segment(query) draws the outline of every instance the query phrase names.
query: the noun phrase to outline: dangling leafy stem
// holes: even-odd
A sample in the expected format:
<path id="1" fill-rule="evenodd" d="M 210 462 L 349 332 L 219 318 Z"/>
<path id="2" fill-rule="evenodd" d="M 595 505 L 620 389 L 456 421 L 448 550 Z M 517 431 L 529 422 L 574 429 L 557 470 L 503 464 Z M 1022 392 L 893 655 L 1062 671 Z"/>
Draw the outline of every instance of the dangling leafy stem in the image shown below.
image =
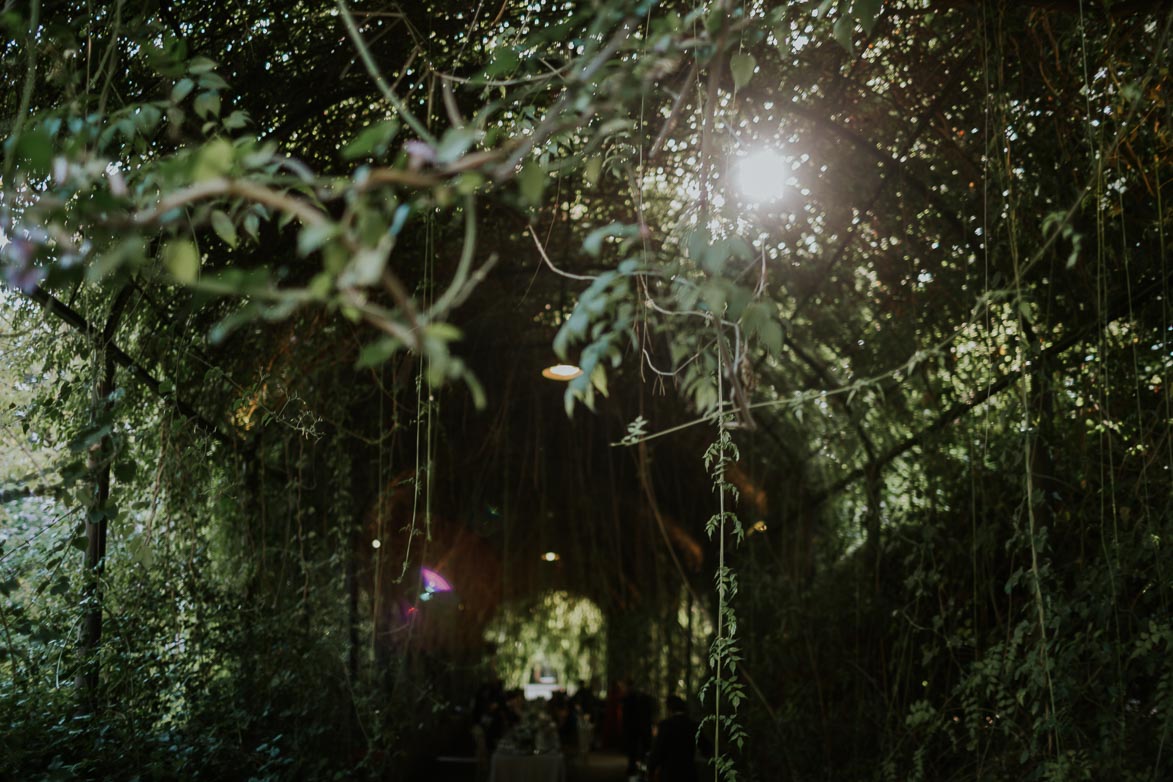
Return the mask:
<path id="1" fill-rule="evenodd" d="M 713 482 L 713 487 L 718 497 L 718 511 L 706 522 L 706 533 L 710 539 L 718 538 L 718 566 L 715 578 L 718 598 L 717 631 L 710 648 L 709 663 L 713 673 L 701 688 L 700 697 L 702 703 L 712 691 L 713 713 L 705 716 L 698 731 L 713 724 L 713 756 L 714 780 L 737 780 L 737 774 L 733 759 L 720 751 L 722 734 L 740 750 L 744 745 L 745 731 L 736 718 L 737 709 L 745 698 L 745 688 L 737 679 L 737 666 L 741 659 L 741 650 L 737 643 L 737 616 L 729 602 L 737 595 L 738 586 L 736 574 L 726 563 L 726 532 L 730 532 L 738 545 L 744 539 L 744 528 L 736 513 L 726 509 L 726 500 L 736 501 L 740 493 L 726 478 L 726 468 L 741 458 L 730 432 L 736 418 L 732 412 L 726 412 L 722 362 L 718 361 L 717 378 L 718 400 L 718 436 L 704 453 L 704 464 Z M 730 713 L 722 714 L 722 701 L 730 708 Z M 725 338 L 718 332 L 718 340 Z"/>

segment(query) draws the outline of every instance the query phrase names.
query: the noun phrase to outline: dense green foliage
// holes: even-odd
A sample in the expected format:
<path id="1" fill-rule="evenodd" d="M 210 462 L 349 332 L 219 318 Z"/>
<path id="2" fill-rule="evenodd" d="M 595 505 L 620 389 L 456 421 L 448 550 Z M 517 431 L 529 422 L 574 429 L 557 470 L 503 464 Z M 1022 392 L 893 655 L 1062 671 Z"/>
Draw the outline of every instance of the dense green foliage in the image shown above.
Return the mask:
<path id="1" fill-rule="evenodd" d="M 486 629 L 486 638 L 496 646 L 495 663 L 498 672 L 506 686 L 517 687 L 530 683 L 535 666 L 545 664 L 561 684 L 598 681 L 604 675 L 605 629 L 601 610 L 590 602 L 561 591 L 552 591 L 537 596 L 523 604 L 504 606 Z"/>
<path id="2" fill-rule="evenodd" d="M 418 778 L 444 743 L 451 720 L 486 670 L 485 627 L 520 621 L 497 610 L 561 590 L 592 599 L 605 615 L 608 676 L 639 675 L 659 692 L 704 690 L 726 775 L 760 779 L 1161 779 L 1173 765 L 1173 638 L 1168 577 L 1173 518 L 1173 321 L 1169 301 L 1170 11 L 1160 2 L 655 2 L 355 3 L 31 0 L 0 11 L 0 124 L 3 128 L 0 372 L 0 774 L 20 779 Z M 442 568 L 460 596 L 424 600 L 419 565 Z M 557 355 L 585 370 L 561 392 L 536 374 Z M 711 630 L 709 686 L 694 665 L 698 629 Z"/>

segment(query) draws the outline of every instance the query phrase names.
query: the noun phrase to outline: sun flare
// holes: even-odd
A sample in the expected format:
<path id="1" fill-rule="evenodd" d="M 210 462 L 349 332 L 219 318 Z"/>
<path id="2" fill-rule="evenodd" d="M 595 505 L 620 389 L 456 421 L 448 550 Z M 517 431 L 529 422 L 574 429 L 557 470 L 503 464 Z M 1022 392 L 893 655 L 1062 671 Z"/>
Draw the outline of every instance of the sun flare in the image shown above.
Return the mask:
<path id="1" fill-rule="evenodd" d="M 734 180 L 739 191 L 751 204 L 764 204 L 776 201 L 794 187 L 793 168 L 794 160 L 775 149 L 766 148 L 752 152 L 739 160 L 735 169 Z"/>

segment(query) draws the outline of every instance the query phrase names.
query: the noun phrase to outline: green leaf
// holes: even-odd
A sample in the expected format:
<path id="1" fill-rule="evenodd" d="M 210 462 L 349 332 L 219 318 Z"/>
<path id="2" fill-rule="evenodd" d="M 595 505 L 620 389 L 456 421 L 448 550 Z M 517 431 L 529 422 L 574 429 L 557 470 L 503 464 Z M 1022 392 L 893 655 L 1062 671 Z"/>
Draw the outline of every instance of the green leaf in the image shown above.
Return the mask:
<path id="1" fill-rule="evenodd" d="M 564 325 L 563 329 L 567 330 L 572 337 L 582 338 L 590 324 L 589 318 L 585 312 L 576 308 Z"/>
<path id="2" fill-rule="evenodd" d="M 464 378 L 465 382 L 473 398 L 474 407 L 478 410 L 483 410 L 486 404 L 486 396 L 483 387 L 477 378 L 470 372 L 464 372 Z"/>
<path id="3" fill-rule="evenodd" d="M 850 55 L 854 50 L 853 43 L 853 36 L 854 28 L 853 21 L 849 15 L 840 15 L 836 20 L 833 26 L 832 32 L 835 39 Z"/>
<path id="4" fill-rule="evenodd" d="M 450 164 L 461 158 L 480 137 L 481 131 L 468 127 L 452 128 L 445 133 L 435 150 L 436 162 L 442 164 Z"/>
<path id="5" fill-rule="evenodd" d="M 239 328 L 244 325 L 255 321 L 264 309 L 264 305 L 258 302 L 251 302 L 217 322 L 209 331 L 208 339 L 213 344 L 220 344 Z"/>
<path id="6" fill-rule="evenodd" d="M 718 393 L 715 385 L 704 379 L 696 385 L 693 396 L 695 405 L 698 411 L 705 413 L 712 409 L 718 403 Z"/>
<path id="7" fill-rule="evenodd" d="M 185 77 L 177 82 L 173 87 L 170 96 L 171 102 L 177 104 L 181 102 L 191 93 L 195 86 L 194 80 Z"/>
<path id="8" fill-rule="evenodd" d="M 191 59 L 188 63 L 187 68 L 190 73 L 197 75 L 204 74 L 210 72 L 216 68 L 217 63 L 209 58 L 201 56 L 198 56 Z"/>
<path id="9" fill-rule="evenodd" d="M 573 336 L 568 328 L 568 323 L 564 323 L 555 336 L 552 345 L 555 355 L 562 360 L 566 360 L 572 337 Z"/>
<path id="10" fill-rule="evenodd" d="M 738 52 L 732 55 L 730 62 L 730 70 L 732 74 L 735 88 L 740 89 L 746 85 L 751 79 L 754 73 L 756 66 L 756 59 L 750 54 Z"/>
<path id="11" fill-rule="evenodd" d="M 733 240 L 719 240 L 704 250 L 700 259 L 702 267 L 711 274 L 718 275 L 722 272 L 728 260 L 736 254 L 737 249 Z"/>
<path id="12" fill-rule="evenodd" d="M 528 205 L 537 206 L 540 202 L 548 180 L 548 175 L 541 165 L 535 161 L 529 161 L 523 167 L 518 177 L 519 188 L 522 201 Z"/>
<path id="13" fill-rule="evenodd" d="M 619 237 L 632 235 L 635 228 L 619 222 L 614 222 L 591 231 L 583 241 L 583 249 L 589 254 L 596 257 L 601 253 L 603 240 L 609 236 L 615 236 Z"/>
<path id="14" fill-rule="evenodd" d="M 34 177 L 42 176 L 49 171 L 52 158 L 52 139 L 48 132 L 41 128 L 35 128 L 24 132 L 16 140 L 15 155 L 25 172 Z"/>
<path id="15" fill-rule="evenodd" d="M 200 261 L 197 249 L 191 241 L 184 239 L 178 239 L 170 241 L 165 247 L 163 253 L 164 266 L 177 281 L 183 284 L 190 284 L 196 281 L 199 275 Z"/>
<path id="16" fill-rule="evenodd" d="M 489 64 L 485 70 L 485 77 L 494 79 L 509 75 L 520 65 L 520 58 L 516 50 L 511 47 L 504 46 L 494 50 Z"/>
<path id="17" fill-rule="evenodd" d="M 402 230 L 411 212 L 411 208 L 410 204 L 404 203 L 397 208 L 393 216 L 392 222 L 388 230 L 391 236 L 398 236 Z"/>
<path id="18" fill-rule="evenodd" d="M 707 228 L 699 227 L 689 232 L 684 243 L 688 257 L 694 261 L 699 263 L 706 253 L 711 243 L 711 239 Z"/>
<path id="19" fill-rule="evenodd" d="M 597 156 L 589 159 L 586 163 L 583 170 L 583 176 L 586 183 L 591 187 L 595 187 L 601 177 L 603 162 L 602 158 Z"/>
<path id="20" fill-rule="evenodd" d="M 259 218 L 257 214 L 251 212 L 245 216 L 243 224 L 244 230 L 251 238 L 255 240 L 258 238 L 259 226 Z"/>
<path id="21" fill-rule="evenodd" d="M 387 261 L 387 254 L 383 249 L 367 247 L 354 254 L 336 283 L 341 288 L 368 286 L 378 282 L 381 277 Z"/>
<path id="22" fill-rule="evenodd" d="M 342 155 L 347 159 L 352 159 L 364 157 L 371 155 L 379 156 L 385 152 L 390 142 L 398 132 L 399 126 L 395 120 L 388 120 L 371 125 L 360 132 L 343 150 Z"/>
<path id="23" fill-rule="evenodd" d="M 113 466 L 112 471 L 116 480 L 122 483 L 129 483 L 133 481 L 137 474 L 138 464 L 133 461 L 121 461 Z"/>
<path id="24" fill-rule="evenodd" d="M 235 226 L 226 213 L 221 210 L 214 210 L 211 215 L 211 224 L 218 237 L 226 244 L 233 248 L 237 247 L 238 239 Z"/>
<path id="25" fill-rule="evenodd" d="M 225 175 L 231 171 L 235 154 L 234 150 L 230 142 L 222 138 L 216 138 L 203 146 L 198 153 L 193 173 L 193 180 L 202 181 Z"/>
<path id="26" fill-rule="evenodd" d="M 82 453 L 92 448 L 100 443 L 102 439 L 110 435 L 112 431 L 112 427 L 109 423 L 100 425 L 96 424 L 81 431 L 69 444 L 69 449 L 75 453 Z"/>
<path id="27" fill-rule="evenodd" d="M 882 0 L 854 0 L 852 7 L 852 14 L 862 27 L 865 32 L 870 35 L 882 9 Z"/>
<path id="28" fill-rule="evenodd" d="M 603 397 L 608 396 L 608 392 L 606 371 L 604 365 L 598 363 L 590 373 L 590 381 L 594 388 L 598 390 Z"/>
<path id="29" fill-rule="evenodd" d="M 140 236 L 131 236 L 106 249 L 94 260 L 90 264 L 86 270 L 86 279 L 90 281 L 98 281 L 124 267 L 136 268 L 142 264 L 146 257 L 146 244 Z"/>
<path id="30" fill-rule="evenodd" d="M 704 283 L 701 287 L 701 299 L 709 311 L 720 315 L 724 312 L 726 300 L 726 290 L 721 280 Z"/>
<path id="31" fill-rule="evenodd" d="M 144 135 L 148 135 L 153 132 L 158 125 L 162 117 L 162 111 L 158 106 L 149 104 L 144 104 L 137 109 L 134 113 L 134 122 L 137 132 Z"/>
<path id="32" fill-rule="evenodd" d="M 444 341 L 425 337 L 421 353 L 427 359 L 424 363 L 425 369 L 425 378 L 430 386 L 435 387 L 442 385 L 450 373 L 450 366 L 453 360 Z"/>
<path id="33" fill-rule="evenodd" d="M 333 275 L 327 272 L 321 272 L 312 277 L 307 287 L 307 292 L 313 297 L 320 300 L 324 300 L 329 296 L 334 284 L 334 279 Z"/>
<path id="34" fill-rule="evenodd" d="M 784 334 L 781 325 L 776 321 L 771 319 L 761 324 L 758 334 L 763 346 L 772 355 L 778 356 L 782 351 Z"/>
<path id="35" fill-rule="evenodd" d="M 340 245 L 327 243 L 323 246 L 321 251 L 322 259 L 322 270 L 333 278 L 342 274 L 350 262 L 350 254 L 348 250 Z"/>
<path id="36" fill-rule="evenodd" d="M 732 284 L 728 292 L 728 297 L 726 317 L 732 320 L 736 320 L 740 318 L 744 310 L 751 300 L 752 296 L 752 291 L 743 286 Z"/>
<path id="37" fill-rule="evenodd" d="M 220 76 L 212 71 L 201 75 L 198 81 L 198 85 L 201 89 L 210 90 L 223 90 L 229 87 L 228 83 Z"/>
<path id="38" fill-rule="evenodd" d="M 298 253 L 304 257 L 319 249 L 337 233 L 337 227 L 332 223 L 327 222 L 305 226 L 300 232 L 298 238 Z"/>
<path id="39" fill-rule="evenodd" d="M 466 172 L 459 175 L 455 181 L 455 188 L 458 194 L 465 196 L 474 194 L 478 190 L 485 184 L 485 178 L 480 174 L 476 172 Z"/>
<path id="40" fill-rule="evenodd" d="M 446 342 L 460 341 L 464 337 L 460 329 L 451 323 L 443 322 L 436 322 L 428 324 L 424 329 L 424 332 L 427 337 L 434 338 Z"/>
<path id="41" fill-rule="evenodd" d="M 363 347 L 356 362 L 355 367 L 361 369 L 380 365 L 390 358 L 403 347 L 400 341 L 391 337 L 384 337 Z"/>
<path id="42" fill-rule="evenodd" d="M 221 100 L 217 91 L 206 91 L 197 96 L 193 103 L 193 108 L 197 115 L 203 119 L 208 119 L 219 114 L 221 104 Z"/>
<path id="43" fill-rule="evenodd" d="M 250 120 L 247 113 L 240 110 L 235 110 L 228 117 L 223 120 L 224 127 L 229 130 L 238 130 L 246 126 Z"/>
<path id="44" fill-rule="evenodd" d="M 748 261 L 754 259 L 754 252 L 752 246 L 742 238 L 737 236 L 734 236 L 724 241 L 727 254 L 731 258 L 735 258 L 744 261 Z"/>
<path id="45" fill-rule="evenodd" d="M 714 4 L 704 23 L 706 31 L 712 36 L 716 36 L 725 25 L 726 15 L 725 8 L 719 4 Z"/>
<path id="46" fill-rule="evenodd" d="M 141 534 L 130 535 L 126 542 L 127 551 L 130 556 L 133 563 L 140 566 L 149 567 L 154 563 L 154 552 L 149 542 L 145 536 Z"/>

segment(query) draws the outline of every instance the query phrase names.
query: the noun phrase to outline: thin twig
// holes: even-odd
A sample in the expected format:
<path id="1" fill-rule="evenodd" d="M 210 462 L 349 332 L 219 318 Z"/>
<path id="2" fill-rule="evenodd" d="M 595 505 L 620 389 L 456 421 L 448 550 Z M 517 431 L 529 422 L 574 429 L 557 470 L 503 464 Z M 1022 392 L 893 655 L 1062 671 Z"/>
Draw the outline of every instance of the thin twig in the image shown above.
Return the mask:
<path id="1" fill-rule="evenodd" d="M 396 320 L 392 311 L 366 301 L 361 291 L 357 289 L 347 289 L 341 292 L 346 303 L 360 313 L 364 320 L 371 325 L 400 342 L 409 350 L 418 353 L 421 343 L 418 330 L 409 329 Z"/>
<path id="2" fill-rule="evenodd" d="M 116 69 L 117 46 L 122 20 L 121 15 L 125 0 L 118 0 L 115 7 L 113 29 L 111 33 L 109 46 L 99 66 L 99 70 L 105 71 L 106 76 L 98 102 L 98 114 L 104 117 L 110 88 L 114 80 Z"/>
<path id="3" fill-rule="evenodd" d="M 336 4 L 349 34 L 357 49 L 366 69 L 385 99 L 402 117 L 421 139 L 434 146 L 437 141 L 420 120 L 414 116 L 403 102 L 387 83 L 380 71 L 344 0 L 336 0 Z"/>
<path id="4" fill-rule="evenodd" d="M 217 178 L 190 186 L 163 199 L 152 209 L 135 215 L 132 220 L 139 225 L 151 224 L 160 220 L 167 213 L 191 203 L 222 196 L 238 196 L 298 217 L 306 225 L 322 226 L 332 222 L 329 215 L 302 200 L 249 181 Z M 391 312 L 367 303 L 356 289 L 345 289 L 343 293 L 348 304 L 354 307 L 372 324 L 401 341 L 411 349 L 418 349 L 419 341 L 413 334 L 418 330 L 418 321 L 411 297 L 402 283 L 390 270 L 384 269 L 384 285 L 410 325 L 406 327 L 394 322 Z M 252 291 L 250 295 L 286 300 L 296 298 L 306 301 L 311 299 L 308 293 L 295 291 Z M 235 288 L 206 280 L 197 284 L 201 289 L 227 294 L 239 293 Z M 342 233 L 340 240 L 352 253 L 361 247 L 349 234 Z M 462 264 L 463 272 L 453 284 L 458 292 L 467 276 L 467 264 Z"/>
<path id="5" fill-rule="evenodd" d="M 573 63 L 569 63 L 559 68 L 555 68 L 543 60 L 539 60 L 549 68 L 549 72 L 544 74 L 533 74 L 510 79 L 487 79 L 462 77 L 439 71 L 433 70 L 433 73 L 443 81 L 480 87 L 505 87 L 536 83 L 551 80 L 562 76 L 572 67 Z"/>
<path id="6" fill-rule="evenodd" d="M 542 259 L 550 269 L 561 276 L 571 279 L 586 281 L 594 281 L 598 277 L 587 275 L 579 275 L 564 271 L 559 269 L 553 264 L 533 229 L 532 225 L 527 227 Z"/>
<path id="7" fill-rule="evenodd" d="M 547 114 L 534 133 L 528 136 L 521 145 L 495 173 L 494 178 L 499 182 L 512 177 L 521 161 L 539 144 L 544 142 L 554 131 L 564 110 L 570 103 L 575 91 L 569 87 Z M 605 46 L 582 70 L 572 76 L 571 84 L 582 85 L 588 83 L 598 71 L 624 43 L 630 35 L 638 19 L 634 17 L 627 17 Z"/>
<path id="8" fill-rule="evenodd" d="M 694 60 L 673 103 L 668 116 L 665 120 L 661 129 L 648 153 L 648 159 L 652 160 L 656 158 L 677 122 L 682 108 L 684 104 L 684 100 L 689 91 L 689 86 L 695 78 L 698 67 L 697 62 Z"/>
<path id="9" fill-rule="evenodd" d="M 376 185 L 386 184 L 403 185 L 413 187 L 431 187 L 440 183 L 440 179 L 434 175 L 420 172 L 388 167 L 374 169 L 368 172 L 363 180 L 358 186 L 358 190 L 362 192 Z"/>
<path id="10" fill-rule="evenodd" d="M 460 306 L 468 297 L 487 277 L 490 272 L 495 266 L 499 259 L 499 254 L 493 253 L 489 257 L 478 269 L 470 275 L 467 281 L 452 300 L 449 306 L 450 309 L 454 309 Z"/>
<path id="11" fill-rule="evenodd" d="M 461 293 L 471 271 L 472 263 L 475 252 L 477 236 L 477 230 L 475 204 L 475 198 L 471 194 L 465 198 L 465 234 L 461 254 L 456 271 L 451 282 L 441 296 L 427 311 L 427 318 L 431 319 L 446 312 Z"/>
<path id="12" fill-rule="evenodd" d="M 645 346 L 642 350 L 646 365 L 656 374 L 662 377 L 676 377 L 686 367 L 700 356 L 700 353 L 694 353 L 688 360 L 684 362 L 674 370 L 670 371 L 661 370 L 655 366 L 649 353 Z"/>
<path id="13" fill-rule="evenodd" d="M 14 141 L 19 140 L 29 109 L 32 95 L 36 80 L 36 58 L 37 50 L 35 36 L 39 26 L 40 10 L 40 0 L 32 0 L 30 12 L 28 40 L 28 53 L 25 80 L 22 90 L 20 104 L 10 137 Z M 16 143 L 6 145 L 4 168 L 4 177 L 6 185 L 11 177 L 14 160 L 14 155 Z"/>
<path id="14" fill-rule="evenodd" d="M 330 221 L 327 214 L 299 199 L 246 180 L 235 180 L 220 177 L 197 183 L 174 192 L 161 199 L 154 208 L 135 214 L 131 221 L 140 226 L 159 222 L 167 213 L 193 203 L 222 196 L 236 196 L 245 198 L 295 216 L 307 225 L 320 225 Z"/>

